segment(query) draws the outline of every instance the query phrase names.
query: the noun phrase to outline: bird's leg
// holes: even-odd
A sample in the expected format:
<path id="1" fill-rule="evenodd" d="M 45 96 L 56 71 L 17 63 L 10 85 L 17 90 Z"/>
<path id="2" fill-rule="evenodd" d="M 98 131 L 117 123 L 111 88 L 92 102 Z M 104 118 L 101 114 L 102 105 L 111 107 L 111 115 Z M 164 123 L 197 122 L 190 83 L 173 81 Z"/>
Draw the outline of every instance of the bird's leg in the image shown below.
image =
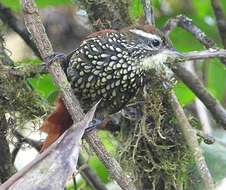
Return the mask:
<path id="1" fill-rule="evenodd" d="M 45 63 L 46 66 L 48 67 L 53 63 L 57 61 L 61 63 L 64 63 L 66 60 L 66 55 L 63 53 L 58 52 L 54 52 L 53 54 L 46 58 Z"/>

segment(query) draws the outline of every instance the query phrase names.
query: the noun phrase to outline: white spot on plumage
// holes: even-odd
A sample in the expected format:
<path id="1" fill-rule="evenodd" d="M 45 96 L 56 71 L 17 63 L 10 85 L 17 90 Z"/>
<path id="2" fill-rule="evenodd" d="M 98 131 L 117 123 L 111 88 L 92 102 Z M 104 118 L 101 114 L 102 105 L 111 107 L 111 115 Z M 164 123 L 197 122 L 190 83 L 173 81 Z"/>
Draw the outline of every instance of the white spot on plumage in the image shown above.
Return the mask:
<path id="1" fill-rule="evenodd" d="M 79 78 L 77 82 L 79 84 L 81 84 L 83 80 L 82 78 Z"/>
<path id="2" fill-rule="evenodd" d="M 97 65 L 103 65 L 105 63 L 102 61 L 97 61 Z"/>
<path id="3" fill-rule="evenodd" d="M 120 80 L 117 80 L 115 84 L 117 86 L 121 85 L 120 84 Z"/>
<path id="4" fill-rule="evenodd" d="M 121 68 L 121 64 L 119 62 L 117 65 L 117 68 Z"/>
<path id="5" fill-rule="evenodd" d="M 124 75 L 123 78 L 123 80 L 127 80 L 128 79 L 127 75 Z"/>
<path id="6" fill-rule="evenodd" d="M 109 66 L 111 69 L 115 63 L 114 61 L 110 61 Z"/>
<path id="7" fill-rule="evenodd" d="M 115 50 L 113 46 L 108 47 L 110 48 L 110 50 L 114 51 Z"/>
<path id="8" fill-rule="evenodd" d="M 110 88 L 110 85 L 107 85 L 106 88 L 108 90 L 110 90 L 111 86 Z"/>
<path id="9" fill-rule="evenodd" d="M 95 70 L 93 73 L 96 75 L 99 75 L 100 71 L 99 70 Z"/>
<path id="10" fill-rule="evenodd" d="M 130 75 L 130 76 L 132 79 L 135 75 L 136 74 L 132 72 Z"/>
<path id="11" fill-rule="evenodd" d="M 115 97 L 116 95 L 116 90 L 114 89 L 112 93 L 112 96 Z"/>
<path id="12" fill-rule="evenodd" d="M 102 94 L 105 94 L 106 92 L 106 91 L 103 87 L 101 90 Z"/>
<path id="13" fill-rule="evenodd" d="M 117 60 L 118 59 L 117 56 L 113 56 L 115 55 L 111 56 L 111 60 Z"/>
<path id="14" fill-rule="evenodd" d="M 98 62 L 96 60 L 91 60 L 93 61 L 90 63 L 95 64 Z"/>
<path id="15" fill-rule="evenodd" d="M 107 54 L 101 54 L 100 56 L 103 58 L 109 57 L 109 55 Z"/>
<path id="16" fill-rule="evenodd" d="M 120 59 L 119 62 L 120 63 L 122 64 L 124 61 L 124 59 Z M 126 64 L 125 64 L 126 66 L 128 65 Z M 124 65 L 124 64 L 123 63 L 123 65 Z"/>
<path id="17" fill-rule="evenodd" d="M 96 47 L 93 47 L 92 50 L 96 52 L 100 52 L 99 51 Z"/>
<path id="18" fill-rule="evenodd" d="M 86 88 L 89 88 L 91 85 L 92 84 L 88 82 L 87 84 L 86 82 Z"/>
<path id="19" fill-rule="evenodd" d="M 121 49 L 117 47 L 116 50 L 118 52 L 122 52 L 122 50 Z"/>
<path id="20" fill-rule="evenodd" d="M 90 75 L 88 78 L 89 83 L 91 80 L 92 82 L 93 76 L 93 75 Z"/>
<path id="21" fill-rule="evenodd" d="M 120 52 L 118 55 L 117 53 L 117 57 L 121 58 L 123 56 Z"/>
<path id="22" fill-rule="evenodd" d="M 82 76 L 84 75 L 84 72 L 82 71 L 80 71 L 79 75 Z"/>
<path id="23" fill-rule="evenodd" d="M 77 58 L 77 61 L 80 62 L 83 60 L 81 58 Z"/>
<path id="24" fill-rule="evenodd" d="M 107 75 L 106 77 L 108 80 L 112 79 L 112 76 L 111 75 Z"/>
<path id="25" fill-rule="evenodd" d="M 101 80 L 104 84 L 107 80 L 105 77 L 101 79 Z"/>

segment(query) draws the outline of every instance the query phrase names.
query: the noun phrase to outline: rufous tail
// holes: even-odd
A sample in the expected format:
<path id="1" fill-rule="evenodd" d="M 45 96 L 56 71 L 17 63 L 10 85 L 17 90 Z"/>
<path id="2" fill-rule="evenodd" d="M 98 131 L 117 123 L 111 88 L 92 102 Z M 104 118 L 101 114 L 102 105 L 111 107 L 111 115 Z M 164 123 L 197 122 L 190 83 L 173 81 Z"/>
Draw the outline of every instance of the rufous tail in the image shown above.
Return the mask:
<path id="1" fill-rule="evenodd" d="M 63 101 L 59 96 L 56 102 L 56 108 L 54 112 L 50 114 L 44 122 L 40 130 L 48 134 L 48 135 L 42 146 L 41 152 L 45 150 L 48 147 L 56 140 L 58 139 L 60 135 L 64 133 L 68 128 L 70 128 L 73 122 L 73 121 L 63 102 Z"/>

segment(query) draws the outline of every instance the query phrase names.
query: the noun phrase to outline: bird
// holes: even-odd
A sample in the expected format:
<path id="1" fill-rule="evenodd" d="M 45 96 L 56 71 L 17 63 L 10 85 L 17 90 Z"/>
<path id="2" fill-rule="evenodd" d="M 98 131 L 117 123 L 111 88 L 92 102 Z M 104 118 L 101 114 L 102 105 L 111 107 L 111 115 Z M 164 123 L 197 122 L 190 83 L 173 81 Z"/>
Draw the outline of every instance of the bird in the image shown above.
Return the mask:
<path id="1" fill-rule="evenodd" d="M 163 71 L 166 78 L 172 78 L 172 73 L 166 69 L 165 63 L 169 54 L 174 54 L 174 51 L 170 42 L 159 30 L 152 26 L 148 25 L 135 25 L 119 30 L 107 29 L 96 32 L 89 35 L 81 42 L 80 46 L 67 56 L 61 65 L 74 92 L 85 112 L 89 110 L 92 106 L 99 101 L 98 107 L 96 111 L 96 117 L 102 118 L 120 111 L 137 93 L 145 84 L 145 77 L 147 72 L 154 68 L 159 76 Z M 49 115 L 40 129 L 48 134 L 47 138 L 43 144 L 43 151 L 51 144 L 66 130 L 71 126 L 73 122 L 63 102 L 61 96 L 57 98 L 55 111 Z"/>

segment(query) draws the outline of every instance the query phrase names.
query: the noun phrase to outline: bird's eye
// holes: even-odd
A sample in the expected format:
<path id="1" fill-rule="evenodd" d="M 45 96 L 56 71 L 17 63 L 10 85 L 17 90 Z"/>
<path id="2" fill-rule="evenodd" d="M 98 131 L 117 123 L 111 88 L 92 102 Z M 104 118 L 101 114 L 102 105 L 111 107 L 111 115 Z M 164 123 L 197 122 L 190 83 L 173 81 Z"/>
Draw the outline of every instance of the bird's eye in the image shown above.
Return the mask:
<path id="1" fill-rule="evenodd" d="M 152 40 L 152 44 L 155 48 L 156 47 L 160 46 L 160 41 L 156 39 Z"/>

